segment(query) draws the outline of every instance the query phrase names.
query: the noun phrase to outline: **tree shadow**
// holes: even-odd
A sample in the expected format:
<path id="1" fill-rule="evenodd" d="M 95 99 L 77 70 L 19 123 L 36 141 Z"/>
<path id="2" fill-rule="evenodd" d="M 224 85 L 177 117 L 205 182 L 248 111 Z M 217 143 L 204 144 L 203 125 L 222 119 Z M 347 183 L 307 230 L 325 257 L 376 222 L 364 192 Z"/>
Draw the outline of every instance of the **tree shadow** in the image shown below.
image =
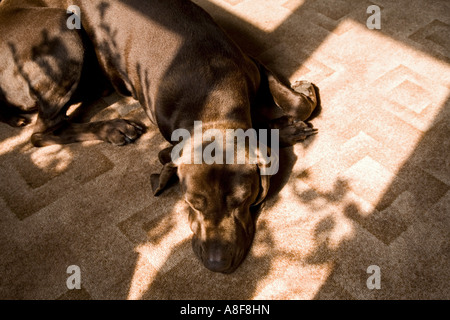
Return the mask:
<path id="1" fill-rule="evenodd" d="M 372 194 L 364 194 L 348 180 L 338 177 L 332 190 L 325 192 L 318 191 L 313 188 L 297 193 L 298 199 L 309 206 L 312 211 L 323 210 L 330 212 L 317 223 L 314 232 L 315 249 L 305 257 L 305 263 L 312 265 L 333 264 L 333 270 L 316 294 L 314 299 L 445 299 L 449 293 L 445 285 L 449 270 L 448 265 L 450 257 L 447 252 L 448 242 L 448 203 L 445 199 L 450 189 L 448 185 L 450 169 L 446 153 L 450 128 L 448 124 L 450 102 L 448 99 L 430 129 L 426 131 L 408 159 L 402 166 L 378 201 L 368 210 L 366 206 Z M 366 271 L 370 265 L 378 265 L 381 269 L 382 290 L 370 290 L 365 283 L 371 274 Z M 332 243 L 333 234 L 341 232 L 349 223 L 352 230 L 350 237 L 344 237 L 338 244 Z"/>

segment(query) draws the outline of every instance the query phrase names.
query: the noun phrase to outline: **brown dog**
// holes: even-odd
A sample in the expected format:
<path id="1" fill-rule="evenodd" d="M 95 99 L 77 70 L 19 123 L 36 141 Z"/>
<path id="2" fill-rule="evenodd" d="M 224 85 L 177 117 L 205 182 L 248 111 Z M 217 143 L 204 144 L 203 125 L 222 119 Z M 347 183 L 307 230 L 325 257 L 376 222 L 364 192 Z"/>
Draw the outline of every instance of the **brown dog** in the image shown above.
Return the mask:
<path id="1" fill-rule="evenodd" d="M 92 43 L 101 68 L 118 92 L 132 96 L 139 101 L 149 117 L 159 128 L 164 138 L 173 143 L 172 135 L 178 128 L 194 133 L 194 121 L 201 121 L 204 129 L 214 129 L 223 134 L 229 129 L 279 128 L 281 146 L 291 145 L 317 132 L 304 123 L 317 105 L 315 91 L 311 84 L 303 83 L 299 93 L 284 85 L 266 68 L 243 53 L 203 9 L 187 0 L 131 0 L 127 1 L 99 0 L 39 0 L 39 4 L 61 9 L 76 5 L 80 7 L 82 25 Z M 270 175 L 261 175 L 265 165 L 261 162 L 240 164 L 174 163 L 169 149 L 161 152 L 160 159 L 164 166 L 160 175 L 151 176 L 156 195 L 161 192 L 174 175 L 178 175 L 186 201 L 190 207 L 189 217 L 193 234 L 193 249 L 206 267 L 213 271 L 228 273 L 234 271 L 243 260 L 251 245 L 255 228 L 250 208 L 262 202 L 268 193 Z M 123 120 L 101 123 L 73 124 L 65 120 L 65 113 L 70 97 L 79 83 L 81 68 L 84 64 L 83 47 L 79 32 L 60 29 L 57 18 L 55 22 L 46 23 L 36 37 L 45 29 L 49 38 L 64 34 L 64 43 L 78 49 L 70 52 L 69 58 L 75 62 L 60 68 L 70 68 L 60 75 L 72 75 L 56 79 L 58 84 L 64 84 L 65 96 L 58 90 L 49 94 L 59 97 L 56 101 L 38 86 L 31 89 L 38 101 L 39 118 L 32 141 L 36 147 L 54 143 L 68 143 L 85 140 L 100 139 L 118 144 L 130 143 L 143 132 L 137 124 Z M 25 83 L 34 83 L 40 74 L 27 74 L 25 62 L 15 56 L 30 49 L 29 42 L 19 42 L 21 47 L 9 53 L 21 70 L 20 74 L 26 74 Z M 0 86 L 4 92 L 2 99 L 10 102 L 10 90 L 4 84 L 11 76 L 2 76 Z M 25 25 L 17 23 L 16 29 L 8 31 L 15 37 L 24 37 Z M 66 58 L 58 50 L 47 53 L 61 63 Z M 276 104 L 280 114 L 275 118 L 271 118 L 268 111 Z M 13 0 L 4 0 L 0 7 L 2 12 Z M 202 150 L 208 147 L 207 143 L 201 146 Z M 226 145 L 232 154 L 236 151 Z M 7 48 L 3 40 L 2 48 Z"/>

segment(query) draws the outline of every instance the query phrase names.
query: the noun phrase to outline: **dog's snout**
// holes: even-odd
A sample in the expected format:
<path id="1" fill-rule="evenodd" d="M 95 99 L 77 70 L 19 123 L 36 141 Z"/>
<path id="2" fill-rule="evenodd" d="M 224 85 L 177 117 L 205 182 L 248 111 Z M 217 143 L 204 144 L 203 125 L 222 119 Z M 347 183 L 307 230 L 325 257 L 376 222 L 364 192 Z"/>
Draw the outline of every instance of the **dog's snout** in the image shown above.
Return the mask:
<path id="1" fill-rule="evenodd" d="M 200 244 L 198 254 L 199 252 L 199 257 L 205 266 L 205 267 L 214 272 L 229 273 L 233 266 L 233 254 L 232 247 L 224 243 L 217 241 L 208 241 Z"/>
<path id="2" fill-rule="evenodd" d="M 229 264 L 227 260 L 222 260 L 208 259 L 205 265 L 208 269 L 214 272 L 226 272 L 229 268 Z"/>
<path id="3" fill-rule="evenodd" d="M 190 218 L 191 228 L 194 233 L 192 240 L 192 244 L 194 251 L 205 267 L 214 272 L 218 272 L 228 274 L 233 272 L 241 263 L 247 252 L 252 240 L 252 223 L 246 230 L 241 223 L 237 223 L 236 219 L 232 216 L 222 219 L 220 224 L 216 224 L 208 220 L 194 216 L 191 210 Z"/>
<path id="4" fill-rule="evenodd" d="M 231 264 L 231 258 L 224 254 L 223 249 L 218 247 L 215 247 L 210 249 L 205 252 L 206 254 L 204 261 L 206 267 L 212 271 L 217 272 L 225 272 L 230 268 Z"/>

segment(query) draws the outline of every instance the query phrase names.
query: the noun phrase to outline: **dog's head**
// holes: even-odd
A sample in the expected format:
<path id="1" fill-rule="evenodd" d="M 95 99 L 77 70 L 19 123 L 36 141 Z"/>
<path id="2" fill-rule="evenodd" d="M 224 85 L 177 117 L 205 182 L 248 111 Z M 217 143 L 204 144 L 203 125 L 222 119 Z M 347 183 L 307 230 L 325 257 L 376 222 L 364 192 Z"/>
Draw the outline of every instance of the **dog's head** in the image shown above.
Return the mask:
<path id="1" fill-rule="evenodd" d="M 194 251 L 207 268 L 213 271 L 229 273 L 235 270 L 243 260 L 250 247 L 254 233 L 254 219 L 249 208 L 259 202 L 258 197 L 264 198 L 268 187 L 268 178 L 261 181 L 257 167 L 253 165 L 229 165 L 225 164 L 215 165 L 209 165 L 181 164 L 178 171 L 182 189 L 184 193 L 185 200 L 189 205 L 189 219 L 191 228 L 194 234 L 192 243 Z"/>
<path id="2" fill-rule="evenodd" d="M 185 200 L 189 206 L 189 220 L 193 235 L 192 243 L 194 251 L 206 268 L 216 272 L 231 273 L 241 264 L 250 248 L 255 233 L 254 210 L 266 197 L 269 187 L 271 175 L 265 172 L 268 165 L 267 161 L 262 161 L 262 157 L 258 157 L 254 164 L 247 163 L 241 164 L 214 163 L 208 164 L 203 162 L 198 164 L 182 162 L 176 164 L 166 156 L 160 156 L 160 160 L 165 164 L 160 175 L 153 175 L 152 185 L 156 196 L 161 192 L 174 175 L 178 175 Z"/>

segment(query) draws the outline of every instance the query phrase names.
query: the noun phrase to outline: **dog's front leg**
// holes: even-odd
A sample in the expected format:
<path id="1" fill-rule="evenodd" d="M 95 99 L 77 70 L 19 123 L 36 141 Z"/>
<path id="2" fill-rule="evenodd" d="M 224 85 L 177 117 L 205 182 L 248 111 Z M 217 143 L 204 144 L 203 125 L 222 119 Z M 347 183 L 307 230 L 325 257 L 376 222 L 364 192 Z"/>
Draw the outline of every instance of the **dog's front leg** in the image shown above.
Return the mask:
<path id="1" fill-rule="evenodd" d="M 118 119 L 85 123 L 72 123 L 67 120 L 63 120 L 49 128 L 46 125 L 46 119 L 38 119 L 39 124 L 32 135 L 31 141 L 34 146 L 39 147 L 55 144 L 68 144 L 78 142 L 96 140 L 100 140 L 111 143 L 115 145 L 125 145 L 134 142 L 145 130 L 143 126 L 131 121 L 123 119 Z"/>

